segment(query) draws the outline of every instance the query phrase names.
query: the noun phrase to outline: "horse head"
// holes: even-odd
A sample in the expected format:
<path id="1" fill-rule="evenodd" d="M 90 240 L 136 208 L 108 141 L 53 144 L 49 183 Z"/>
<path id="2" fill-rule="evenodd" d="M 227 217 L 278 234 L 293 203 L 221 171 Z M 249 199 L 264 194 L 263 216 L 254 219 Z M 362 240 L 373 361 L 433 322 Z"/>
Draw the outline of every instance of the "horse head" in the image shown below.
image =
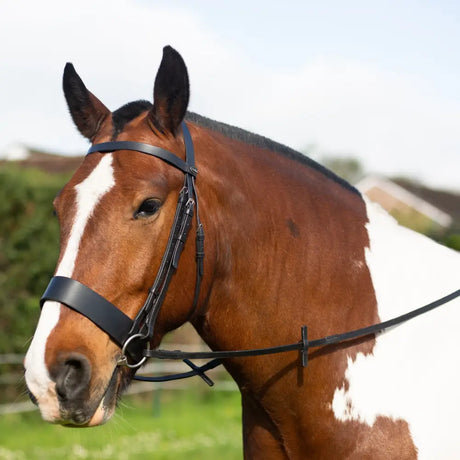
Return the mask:
<path id="1" fill-rule="evenodd" d="M 133 320 L 141 308 L 155 279 L 175 216 L 176 205 L 184 178 L 184 173 L 158 158 L 126 150 L 117 150 L 110 153 L 96 153 L 86 156 L 80 167 L 54 200 L 54 205 L 60 226 L 60 254 L 55 275 L 70 278 L 88 287 L 114 305 Z M 32 399 L 36 401 L 45 420 L 70 425 L 88 426 L 102 424 L 113 414 L 118 397 L 130 381 L 134 373 L 130 368 L 117 366 L 121 353 L 120 346 L 107 334 L 86 317 L 60 302 L 49 300 L 44 303 L 35 334 L 25 359 L 25 377 Z M 154 104 L 144 101 L 130 102 L 113 113 L 95 96 L 89 92 L 71 64 L 67 64 L 64 71 L 63 88 L 72 119 L 81 134 L 94 144 L 116 141 L 142 142 L 166 150 L 179 158 L 184 158 L 185 151 L 181 125 L 189 101 L 189 86 L 187 69 L 180 55 L 170 47 L 166 47 L 154 84 Z M 165 332 L 177 327 L 188 319 L 193 301 L 193 288 L 195 284 L 195 265 L 193 249 L 187 245 L 176 277 L 172 281 L 165 304 L 156 324 L 152 345 L 158 344 Z"/>

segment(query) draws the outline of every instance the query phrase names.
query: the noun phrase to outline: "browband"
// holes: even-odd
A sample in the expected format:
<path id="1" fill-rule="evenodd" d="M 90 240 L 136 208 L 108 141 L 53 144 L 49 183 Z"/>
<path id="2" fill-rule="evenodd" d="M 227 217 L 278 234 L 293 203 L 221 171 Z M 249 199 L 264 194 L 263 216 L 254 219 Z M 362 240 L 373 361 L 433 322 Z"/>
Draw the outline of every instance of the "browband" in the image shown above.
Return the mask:
<path id="1" fill-rule="evenodd" d="M 131 141 L 115 141 L 113 142 L 108 142 L 96 144 L 90 147 L 87 153 L 88 154 L 99 152 L 102 153 L 107 153 L 119 150 L 125 150 L 136 151 L 156 157 L 162 160 L 180 170 L 186 174 L 189 174 L 196 178 L 197 170 L 194 164 L 188 164 L 178 157 L 170 152 L 164 149 L 144 143 Z"/>

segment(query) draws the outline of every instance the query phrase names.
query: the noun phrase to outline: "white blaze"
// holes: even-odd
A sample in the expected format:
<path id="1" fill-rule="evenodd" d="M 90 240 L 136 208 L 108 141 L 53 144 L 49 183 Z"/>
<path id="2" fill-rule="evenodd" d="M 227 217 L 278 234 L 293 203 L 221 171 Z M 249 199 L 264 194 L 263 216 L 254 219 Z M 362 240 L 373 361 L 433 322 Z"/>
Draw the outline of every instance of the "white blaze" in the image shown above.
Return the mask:
<path id="1" fill-rule="evenodd" d="M 96 206 L 104 194 L 106 194 L 115 184 L 113 173 L 112 158 L 112 154 L 106 154 L 96 167 L 86 179 L 75 187 L 76 191 L 76 212 L 73 224 L 64 254 L 57 270 L 56 275 L 61 276 L 71 277 L 73 272 L 76 259 L 81 239 L 83 235 L 86 225 Z"/>
<path id="2" fill-rule="evenodd" d="M 88 221 L 102 197 L 115 185 L 111 154 L 106 154 L 85 180 L 76 186 L 76 209 L 74 220 L 62 259 L 56 271 L 56 275 L 70 277 L 72 276 L 82 237 Z M 54 392 L 54 385 L 49 376 L 45 362 L 45 350 L 48 337 L 58 322 L 60 314 L 60 304 L 56 302 L 46 301 L 43 307 L 34 337 L 25 358 L 25 376 L 27 385 L 39 402 L 43 417 L 50 420 L 58 417 L 58 405 Z"/>

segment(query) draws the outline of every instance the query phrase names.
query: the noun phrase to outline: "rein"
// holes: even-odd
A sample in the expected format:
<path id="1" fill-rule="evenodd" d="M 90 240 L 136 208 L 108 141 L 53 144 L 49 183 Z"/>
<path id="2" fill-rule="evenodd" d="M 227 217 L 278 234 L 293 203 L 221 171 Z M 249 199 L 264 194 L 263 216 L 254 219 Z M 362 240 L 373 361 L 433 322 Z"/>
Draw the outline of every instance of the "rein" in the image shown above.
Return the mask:
<path id="1" fill-rule="evenodd" d="M 186 378 L 198 375 L 209 384 L 209 378 L 203 373 L 222 364 L 221 360 L 225 359 L 283 353 L 298 350 L 301 354 L 301 361 L 303 368 L 308 365 L 308 349 L 340 344 L 355 339 L 380 333 L 389 328 L 397 326 L 416 317 L 429 312 L 451 301 L 460 296 L 460 289 L 459 289 L 431 303 L 402 315 L 386 321 L 358 329 L 309 341 L 307 333 L 307 326 L 301 326 L 301 341 L 295 343 L 273 347 L 254 349 L 229 351 L 185 352 L 178 350 L 144 350 L 144 356 L 150 358 L 177 360 L 181 359 L 193 369 L 186 373 L 160 377 L 135 377 L 138 380 L 157 382 Z M 190 359 L 213 359 L 213 360 L 200 367 L 191 365 Z"/>
<path id="2" fill-rule="evenodd" d="M 82 314 L 110 336 L 113 341 L 121 348 L 122 352 L 117 365 L 137 369 L 149 358 L 181 360 L 192 369 L 188 372 L 157 377 L 134 376 L 132 379 L 153 382 L 161 382 L 199 376 L 209 385 L 214 384 L 205 373 L 221 364 L 223 359 L 267 355 L 295 351 L 300 351 L 302 367 L 306 367 L 308 363 L 308 349 L 343 343 L 355 339 L 379 333 L 437 308 L 460 296 L 460 289 L 431 303 L 390 320 L 355 330 L 308 341 L 307 326 L 301 326 L 301 341 L 294 343 L 273 347 L 243 350 L 198 352 L 188 352 L 158 349 L 150 350 L 149 343 L 153 336 L 156 321 L 172 278 L 177 269 L 179 260 L 186 242 L 194 215 L 196 219 L 196 278 L 192 312 L 196 309 L 203 275 L 204 247 L 204 230 L 199 217 L 198 208 L 198 198 L 195 187 L 195 180 L 198 172 L 196 168 L 193 143 L 187 125 L 182 121 L 182 127 L 186 153 L 186 162 L 168 151 L 148 144 L 128 141 L 119 141 L 96 144 L 89 149 L 88 154 L 98 152 L 103 154 L 119 150 L 130 150 L 153 156 L 162 160 L 183 172 L 185 176 L 183 189 L 180 191 L 174 219 L 165 251 L 153 285 L 149 290 L 146 301 L 133 320 L 107 300 L 85 285 L 68 277 L 54 276 L 51 280 L 40 301 L 41 308 L 46 301 L 57 301 Z M 201 367 L 194 364 L 190 359 L 212 359 Z"/>

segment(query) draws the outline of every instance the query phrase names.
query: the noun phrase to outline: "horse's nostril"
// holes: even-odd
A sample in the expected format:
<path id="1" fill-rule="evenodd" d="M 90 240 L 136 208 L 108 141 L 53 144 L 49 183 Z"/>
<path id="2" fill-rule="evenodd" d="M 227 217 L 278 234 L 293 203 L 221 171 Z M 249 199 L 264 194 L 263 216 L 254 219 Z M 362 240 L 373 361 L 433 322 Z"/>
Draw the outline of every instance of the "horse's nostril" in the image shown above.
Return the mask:
<path id="1" fill-rule="evenodd" d="M 73 353 L 74 354 L 68 355 L 59 369 L 56 378 L 56 392 L 60 401 L 66 401 L 75 399 L 81 396 L 87 388 L 91 377 L 91 366 L 88 360 L 84 355 Z"/>

